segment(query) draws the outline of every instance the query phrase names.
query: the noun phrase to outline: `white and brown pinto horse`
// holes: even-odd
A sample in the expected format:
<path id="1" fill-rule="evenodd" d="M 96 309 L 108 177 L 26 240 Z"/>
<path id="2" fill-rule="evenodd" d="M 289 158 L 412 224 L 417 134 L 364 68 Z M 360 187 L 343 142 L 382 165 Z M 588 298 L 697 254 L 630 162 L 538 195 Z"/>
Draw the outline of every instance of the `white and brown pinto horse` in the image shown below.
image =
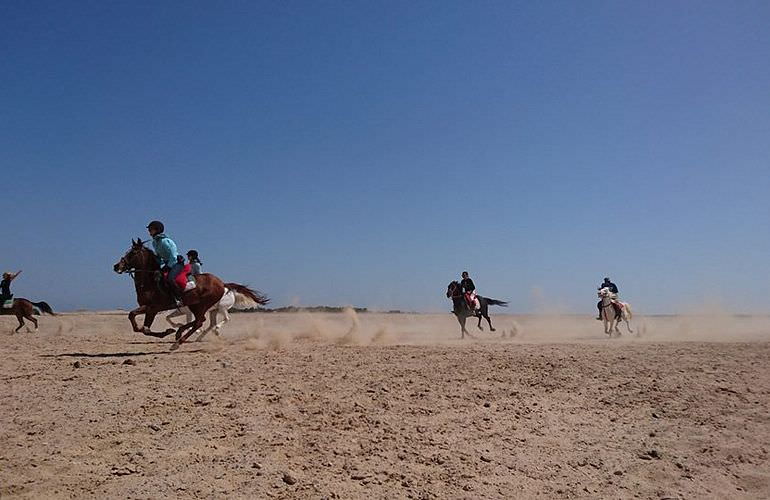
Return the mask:
<path id="1" fill-rule="evenodd" d="M 195 341 L 201 341 L 208 332 L 213 330 L 218 337 L 221 329 L 230 319 L 229 310 L 236 306 L 240 308 L 249 308 L 258 305 L 265 305 L 269 302 L 268 298 L 259 292 L 251 289 L 245 286 L 234 283 L 225 283 L 225 293 L 218 303 L 208 311 L 210 322 L 209 326 L 201 332 Z M 173 322 L 173 318 L 181 317 L 186 315 L 188 324 L 193 320 L 193 315 L 189 308 L 185 306 L 171 313 L 165 318 L 168 323 L 175 327 L 181 327 L 184 323 Z M 218 315 L 222 314 L 223 320 L 218 322 Z"/>
<path id="2" fill-rule="evenodd" d="M 617 325 L 624 320 L 629 333 L 634 333 L 630 325 L 630 321 L 632 317 L 632 312 L 631 307 L 628 303 L 617 301 L 615 296 L 610 289 L 605 287 L 598 290 L 598 296 L 601 300 L 601 315 L 604 325 L 605 333 L 611 337 L 613 332 L 620 336 L 620 332 Z"/>

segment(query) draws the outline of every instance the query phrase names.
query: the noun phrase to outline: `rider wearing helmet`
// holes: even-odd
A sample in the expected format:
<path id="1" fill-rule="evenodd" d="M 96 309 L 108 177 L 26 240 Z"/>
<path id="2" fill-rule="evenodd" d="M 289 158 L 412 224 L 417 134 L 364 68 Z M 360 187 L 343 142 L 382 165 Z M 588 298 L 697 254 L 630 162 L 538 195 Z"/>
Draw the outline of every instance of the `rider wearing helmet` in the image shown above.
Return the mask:
<path id="1" fill-rule="evenodd" d="M 178 253 L 176 243 L 163 233 L 165 229 L 162 222 L 156 220 L 149 223 L 147 227 L 149 233 L 152 238 L 152 244 L 162 272 L 166 274 L 168 288 L 177 303 L 181 302 L 181 292 L 184 288 L 184 282 L 180 285 L 176 283 L 176 279 L 184 269 L 184 264 Z"/>
<path id="2" fill-rule="evenodd" d="M 479 309 L 480 305 L 479 301 L 476 295 L 476 288 L 474 283 L 470 277 L 468 272 L 464 271 L 462 274 L 462 280 L 460 284 L 465 296 L 467 304 L 474 310 Z"/>
<path id="3" fill-rule="evenodd" d="M 605 277 L 603 283 L 598 287 L 598 291 L 604 288 L 608 288 L 613 295 L 613 301 L 617 298 L 618 292 L 619 294 L 618 287 L 612 282 L 611 282 L 609 277 Z M 602 302 L 601 300 L 597 303 L 597 307 L 599 311 L 599 315 L 596 320 L 602 320 L 601 312 L 602 314 Z"/>

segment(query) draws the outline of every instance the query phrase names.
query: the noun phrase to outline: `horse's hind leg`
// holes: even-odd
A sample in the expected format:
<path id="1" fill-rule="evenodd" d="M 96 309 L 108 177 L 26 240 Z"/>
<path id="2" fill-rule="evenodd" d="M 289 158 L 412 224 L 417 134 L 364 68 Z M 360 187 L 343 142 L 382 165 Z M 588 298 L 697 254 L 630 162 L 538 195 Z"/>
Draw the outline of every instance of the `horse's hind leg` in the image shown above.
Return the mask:
<path id="1" fill-rule="evenodd" d="M 219 336 L 220 334 L 220 330 L 226 323 L 230 321 L 230 317 L 229 313 L 227 309 L 224 309 L 223 312 L 224 318 L 222 322 L 216 325 L 215 330 L 216 335 Z"/>
<path id="2" fill-rule="evenodd" d="M 631 328 L 630 323 L 630 319 L 631 318 L 627 317 L 625 319 L 625 324 L 627 328 L 629 333 L 634 333 L 634 332 Z"/>
<path id="3" fill-rule="evenodd" d="M 215 325 L 216 315 L 216 310 L 212 309 L 209 313 L 210 322 L 208 327 L 203 330 L 200 334 L 194 341 L 197 342 L 201 342 L 208 332 L 209 332 L 213 329 Z"/>
<path id="4" fill-rule="evenodd" d="M 478 322 L 477 326 L 479 330 L 483 331 L 484 330 L 482 326 L 481 327 L 482 316 L 480 313 L 478 316 Z"/>
<path id="5" fill-rule="evenodd" d="M 27 331 L 31 333 L 38 330 L 38 322 L 31 314 L 26 316 L 25 317 L 25 318 L 33 322 L 34 326 L 34 330 L 30 330 L 30 329 L 27 325 Z"/>
<path id="6" fill-rule="evenodd" d="M 490 316 L 487 314 L 484 316 L 488 323 L 491 331 L 493 332 L 497 331 L 496 330 L 492 325 Z"/>
<path id="7" fill-rule="evenodd" d="M 191 325 L 180 328 L 180 331 L 177 332 L 178 337 L 176 342 L 171 346 L 171 351 L 178 349 L 180 345 L 184 342 L 204 324 L 205 320 L 205 309 L 197 314 L 188 332 L 184 334 L 181 338 L 179 336 L 181 331 Z"/>
<path id="8" fill-rule="evenodd" d="M 194 325 L 195 321 L 181 325 L 176 331 L 175 336 L 176 343 L 177 341 L 177 344 L 182 337 L 184 333 Z"/>
<path id="9" fill-rule="evenodd" d="M 23 317 L 24 316 L 18 315 L 16 316 L 19 323 L 19 326 L 13 331 L 16 333 L 18 333 L 22 327 L 26 326 L 25 325 Z"/>

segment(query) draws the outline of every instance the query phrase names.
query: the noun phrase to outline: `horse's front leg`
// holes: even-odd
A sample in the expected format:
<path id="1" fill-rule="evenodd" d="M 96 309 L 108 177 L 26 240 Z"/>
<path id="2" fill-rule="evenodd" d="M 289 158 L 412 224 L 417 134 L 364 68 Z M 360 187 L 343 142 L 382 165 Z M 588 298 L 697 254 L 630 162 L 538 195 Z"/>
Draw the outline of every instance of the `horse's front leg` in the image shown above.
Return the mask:
<path id="1" fill-rule="evenodd" d="M 146 314 L 147 306 L 143 305 L 129 312 L 128 318 L 132 325 L 134 332 L 142 332 L 143 334 L 143 329 L 139 327 L 136 321 L 136 316 L 140 314 Z"/>
<path id="2" fill-rule="evenodd" d="M 478 317 L 478 322 L 477 326 L 479 330 L 484 331 L 483 327 L 481 326 L 482 316 L 481 314 L 478 314 L 477 319 Z"/>
<path id="3" fill-rule="evenodd" d="M 154 332 L 151 330 L 151 326 L 156 316 L 159 311 L 153 309 L 147 308 L 144 314 L 145 314 L 144 325 L 140 331 L 144 334 L 148 336 L 152 336 L 158 338 L 163 338 L 169 335 L 175 331 L 172 327 L 162 332 Z"/>
<path id="4" fill-rule="evenodd" d="M 463 340 L 466 333 L 467 333 L 465 325 L 467 319 L 463 316 L 462 318 L 458 313 L 457 315 L 458 323 L 460 324 L 461 328 L 461 337 Z"/>
<path id="5" fill-rule="evenodd" d="M 490 316 L 487 314 L 486 316 L 485 314 L 485 319 L 486 319 L 492 332 L 495 332 L 496 330 L 492 325 Z"/>

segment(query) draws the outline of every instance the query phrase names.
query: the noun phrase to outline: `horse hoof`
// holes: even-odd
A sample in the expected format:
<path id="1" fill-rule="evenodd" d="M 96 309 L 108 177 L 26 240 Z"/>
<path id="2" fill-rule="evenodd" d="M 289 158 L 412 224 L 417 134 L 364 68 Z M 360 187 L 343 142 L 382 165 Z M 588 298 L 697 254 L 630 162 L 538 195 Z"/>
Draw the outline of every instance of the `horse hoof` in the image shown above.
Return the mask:
<path id="1" fill-rule="evenodd" d="M 497 330 L 493 328 L 489 329 L 492 331 L 490 332 L 494 332 Z"/>
<path id="2" fill-rule="evenodd" d="M 170 351 L 174 351 L 178 349 L 180 347 L 180 343 L 179 342 L 175 342 L 170 348 Z"/>
<path id="3" fill-rule="evenodd" d="M 170 334 L 175 332 L 176 330 L 172 328 L 170 328 L 165 331 L 166 336 L 167 335 L 171 335 Z"/>

